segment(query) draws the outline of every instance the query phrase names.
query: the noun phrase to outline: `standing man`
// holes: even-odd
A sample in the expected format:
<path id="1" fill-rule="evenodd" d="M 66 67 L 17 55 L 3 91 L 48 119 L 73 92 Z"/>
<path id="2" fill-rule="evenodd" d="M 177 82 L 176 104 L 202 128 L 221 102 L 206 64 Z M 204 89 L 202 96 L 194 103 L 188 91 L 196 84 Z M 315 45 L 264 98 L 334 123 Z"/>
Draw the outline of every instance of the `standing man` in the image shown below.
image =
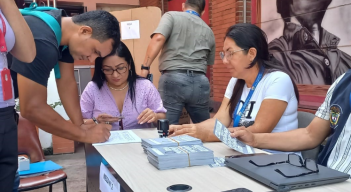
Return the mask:
<path id="1" fill-rule="evenodd" d="M 23 16 L 33 35 L 36 51 L 36 55 L 33 61 L 20 59 L 16 57 L 8 58 L 13 61 L 11 66 L 14 91 L 14 99 L 19 95 L 21 116 L 27 119 L 45 131 L 64 138 L 86 143 L 94 143 L 107 141 L 110 135 L 111 125 L 107 124 L 84 125 L 79 103 L 78 90 L 74 75 L 74 60 L 88 60 L 93 63 L 97 57 L 105 57 L 117 48 L 120 42 L 119 24 L 116 18 L 106 11 L 92 11 L 71 17 L 63 17 L 66 13 L 62 10 L 53 10 L 46 12 L 57 20 L 60 25 L 62 34 L 61 42 L 58 43 L 56 37 L 51 28 L 45 22 L 38 18 L 33 16 Z M 13 133 L 4 139 L 0 145 L 0 148 L 6 144 L 7 155 L 0 157 L 0 166 L 3 161 L 6 168 L 6 172 L 0 167 L 0 192 L 7 192 L 12 191 L 15 175 L 17 168 L 17 126 L 14 122 L 13 104 L 7 104 L 8 108 L 6 112 L 9 121 L 2 121 L 9 124 L 5 127 L 10 127 Z M 59 63 L 61 78 L 57 79 L 57 86 L 60 98 L 66 112 L 73 123 L 68 122 L 64 119 L 47 104 L 47 84 L 50 73 L 57 63 Z M 70 46 L 65 49 L 64 46 Z"/>
<path id="2" fill-rule="evenodd" d="M 209 82 L 206 76 L 207 65 L 213 65 L 215 56 L 215 40 L 214 35 L 211 29 L 200 17 L 204 12 L 205 4 L 205 0 L 187 0 L 182 5 L 183 12 L 168 12 L 163 15 L 157 28 L 151 36 L 151 41 L 148 47 L 144 62 L 141 68 L 141 76 L 146 77 L 149 73 L 150 65 L 161 50 L 162 50 L 159 60 L 159 69 L 162 75 L 159 81 L 159 91 L 165 107 L 167 110 L 167 118 L 171 124 L 178 124 L 183 107 L 185 107 L 191 118 L 194 123 L 199 123 L 209 118 L 209 105 L 210 87 Z"/>

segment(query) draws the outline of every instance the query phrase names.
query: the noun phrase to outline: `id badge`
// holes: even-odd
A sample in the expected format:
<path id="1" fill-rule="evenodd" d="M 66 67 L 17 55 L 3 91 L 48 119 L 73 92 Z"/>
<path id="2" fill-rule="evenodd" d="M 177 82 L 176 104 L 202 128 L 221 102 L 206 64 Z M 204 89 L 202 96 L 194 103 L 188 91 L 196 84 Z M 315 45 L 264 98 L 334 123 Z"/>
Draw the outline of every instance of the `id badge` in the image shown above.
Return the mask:
<path id="1" fill-rule="evenodd" d="M 4 101 L 8 100 L 13 98 L 12 85 L 12 81 L 11 77 L 10 70 L 6 68 L 4 68 L 1 72 L 1 81 L 2 85 L 3 97 Z"/>

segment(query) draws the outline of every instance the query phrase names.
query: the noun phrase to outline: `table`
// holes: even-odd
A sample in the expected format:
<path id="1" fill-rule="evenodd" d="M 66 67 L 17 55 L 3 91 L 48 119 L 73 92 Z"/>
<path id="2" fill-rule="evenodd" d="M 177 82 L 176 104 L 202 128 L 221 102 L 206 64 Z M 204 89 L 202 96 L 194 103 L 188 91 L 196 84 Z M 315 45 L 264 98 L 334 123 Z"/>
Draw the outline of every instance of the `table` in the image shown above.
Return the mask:
<path id="1" fill-rule="evenodd" d="M 240 173 L 226 167 L 220 167 L 212 168 L 209 166 L 198 166 L 160 171 L 149 163 L 147 159 L 147 155 L 144 153 L 140 143 L 134 143 L 130 144 L 107 145 L 99 146 L 86 145 L 87 175 L 87 191 L 99 191 L 99 169 L 102 155 L 111 167 L 117 174 L 113 174 L 125 191 L 144 192 L 156 192 L 167 191 L 166 188 L 175 184 L 186 184 L 192 187 L 191 192 L 200 191 L 223 191 L 238 188 L 246 188 L 252 191 L 271 191 L 273 190 Z M 351 191 L 351 179 L 345 182 L 313 188 L 298 190 L 295 191 L 308 191 L 316 192 L 321 190 L 330 192 Z M 215 157 L 223 157 L 229 155 L 235 155 L 239 153 L 229 148 L 224 144 L 220 142 L 210 142 L 203 145 L 214 151 Z M 140 138 L 154 138 L 158 137 L 156 129 L 140 129 L 138 130 L 133 130 Z M 264 152 L 258 149 L 255 149 L 256 153 Z"/>

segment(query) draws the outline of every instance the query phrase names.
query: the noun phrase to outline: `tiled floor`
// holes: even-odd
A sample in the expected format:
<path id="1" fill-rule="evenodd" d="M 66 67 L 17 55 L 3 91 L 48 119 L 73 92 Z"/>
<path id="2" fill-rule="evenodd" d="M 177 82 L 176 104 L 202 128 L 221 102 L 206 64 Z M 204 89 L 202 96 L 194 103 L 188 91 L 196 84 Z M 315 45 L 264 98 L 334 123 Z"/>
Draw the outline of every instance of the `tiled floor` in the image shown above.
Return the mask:
<path id="1" fill-rule="evenodd" d="M 80 144 L 77 148 L 76 153 L 71 154 L 67 154 L 57 155 L 45 156 L 46 160 L 51 160 L 58 164 L 62 166 L 67 175 L 67 191 L 70 192 L 85 192 L 86 190 L 86 164 L 85 159 L 84 146 Z M 62 182 L 53 185 L 53 192 L 63 192 L 63 187 Z M 49 187 L 45 187 L 43 188 L 32 191 L 34 192 L 47 192 L 49 191 Z"/>

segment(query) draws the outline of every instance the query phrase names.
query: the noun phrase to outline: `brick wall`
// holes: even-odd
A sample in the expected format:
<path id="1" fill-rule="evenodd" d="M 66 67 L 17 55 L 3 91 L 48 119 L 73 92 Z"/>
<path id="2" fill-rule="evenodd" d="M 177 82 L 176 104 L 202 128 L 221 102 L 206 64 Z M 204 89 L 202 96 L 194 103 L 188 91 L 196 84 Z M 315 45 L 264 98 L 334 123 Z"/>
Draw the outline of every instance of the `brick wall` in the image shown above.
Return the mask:
<path id="1" fill-rule="evenodd" d="M 219 52 L 223 50 L 223 42 L 225 37 L 225 33 L 227 28 L 237 23 L 243 22 L 243 0 L 230 0 L 232 1 L 224 0 L 210 0 L 210 25 L 214 33 L 216 41 L 216 54 L 215 63 L 212 70 L 212 80 L 211 85 L 213 93 L 213 100 L 217 102 L 221 102 L 223 98 L 225 91 L 231 77 L 219 56 Z M 247 0 L 246 11 L 247 9 L 247 16 L 246 21 L 251 23 L 251 1 Z"/>
<path id="2" fill-rule="evenodd" d="M 213 65 L 208 67 L 207 76 L 209 80 L 211 89 L 210 96 L 212 98 L 214 94 L 213 91 Z M 208 5 L 209 21 L 209 26 L 211 29 L 213 24 L 212 19 L 212 0 L 209 0 Z"/>
<path id="3" fill-rule="evenodd" d="M 164 12 L 167 12 L 168 10 L 168 0 L 144 0 L 140 0 L 140 7 L 154 6 L 159 7 L 162 11 L 162 1 L 163 1 L 164 7 Z"/>

